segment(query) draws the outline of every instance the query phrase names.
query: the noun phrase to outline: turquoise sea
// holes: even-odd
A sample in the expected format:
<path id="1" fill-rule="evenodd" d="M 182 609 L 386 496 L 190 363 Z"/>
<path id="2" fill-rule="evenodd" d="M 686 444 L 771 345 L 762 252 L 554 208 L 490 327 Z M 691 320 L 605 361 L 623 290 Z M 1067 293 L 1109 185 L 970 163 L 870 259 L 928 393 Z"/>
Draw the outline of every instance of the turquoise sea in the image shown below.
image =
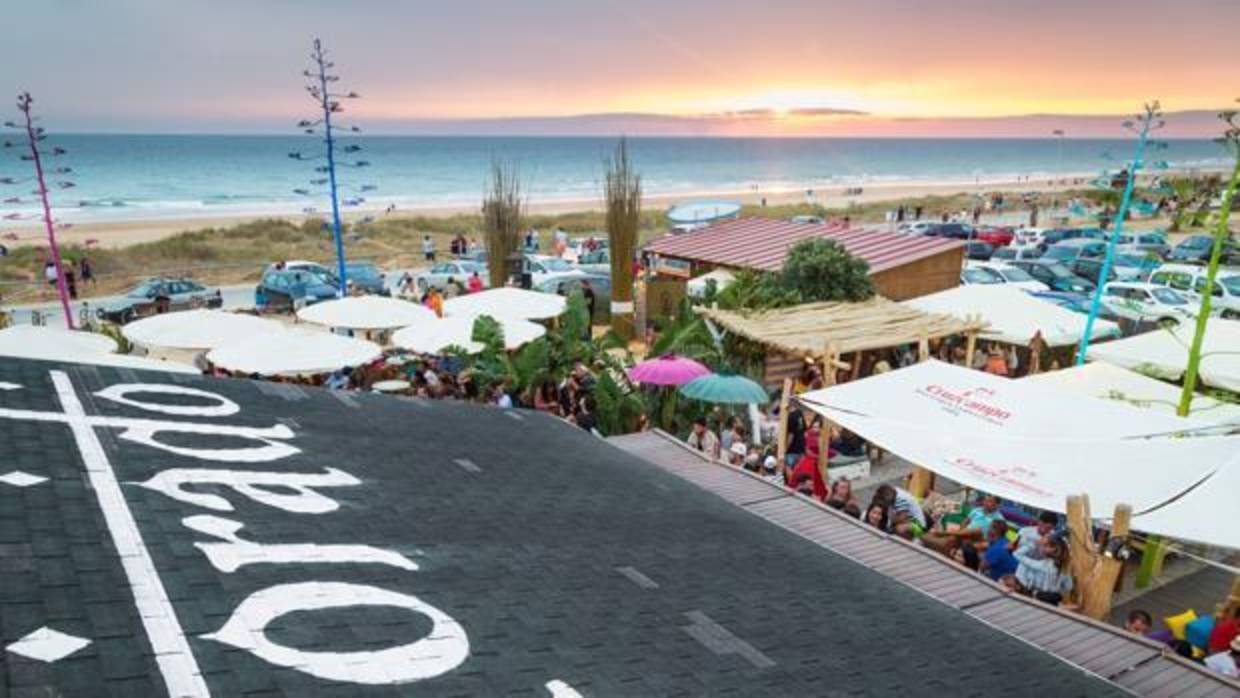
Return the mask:
<path id="1" fill-rule="evenodd" d="M 1119 166 L 1133 148 L 1130 141 L 1042 139 L 784 139 L 760 138 L 632 138 L 632 153 L 648 193 L 687 196 L 716 192 L 798 190 L 885 182 L 976 181 L 1091 173 Z M 309 136 L 162 135 L 73 135 L 53 135 L 48 142 L 69 151 L 56 164 L 73 167 L 75 187 L 53 192 L 59 218 L 70 221 L 111 220 L 288 213 L 328 206 L 324 185 L 310 182 L 326 176 L 313 171 L 321 162 L 289 159 L 292 150 L 312 155 L 323 145 Z M 480 199 L 490 162 L 497 157 L 518 162 L 531 202 L 598 199 L 604 159 L 615 145 L 615 139 L 580 137 L 457 137 L 369 136 L 350 140 L 364 150 L 344 156 L 345 161 L 367 160 L 369 167 L 341 169 L 346 198 L 365 197 L 365 208 L 381 209 L 393 204 L 399 209 L 475 205 Z M 1224 165 L 1223 148 L 1207 140 L 1175 140 L 1159 155 L 1176 168 L 1214 168 Z M 11 156 L 0 161 L 0 176 L 23 176 L 26 164 Z M 4 213 L 22 210 L 22 204 L 0 204 Z M 20 193 L 0 186 L 4 198 Z M 309 195 L 295 194 L 294 189 L 308 189 Z"/>

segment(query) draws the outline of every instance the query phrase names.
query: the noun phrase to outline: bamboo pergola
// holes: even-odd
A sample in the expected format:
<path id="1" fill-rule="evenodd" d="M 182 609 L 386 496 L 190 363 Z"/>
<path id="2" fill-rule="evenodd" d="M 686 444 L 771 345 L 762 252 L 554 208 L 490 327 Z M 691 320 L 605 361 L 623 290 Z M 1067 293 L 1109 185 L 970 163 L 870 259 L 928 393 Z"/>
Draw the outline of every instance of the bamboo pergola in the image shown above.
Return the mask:
<path id="1" fill-rule="evenodd" d="M 823 358 L 830 351 L 836 355 L 887 348 L 907 344 L 918 344 L 934 339 L 955 335 L 975 336 L 988 325 L 979 318 L 963 319 L 947 315 L 926 313 L 878 296 L 862 302 L 820 302 L 761 312 L 745 313 L 715 309 L 702 309 L 700 313 L 725 329 L 764 346 L 789 354 Z"/>

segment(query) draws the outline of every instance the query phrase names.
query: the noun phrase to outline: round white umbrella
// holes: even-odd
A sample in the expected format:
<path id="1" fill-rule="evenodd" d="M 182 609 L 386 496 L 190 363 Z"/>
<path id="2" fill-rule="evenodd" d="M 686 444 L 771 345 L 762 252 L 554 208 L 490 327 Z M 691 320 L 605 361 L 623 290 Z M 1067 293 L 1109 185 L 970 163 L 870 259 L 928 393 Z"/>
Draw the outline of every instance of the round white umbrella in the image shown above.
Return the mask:
<path id="1" fill-rule="evenodd" d="M 409 326 L 438 319 L 434 312 L 418 304 L 403 300 L 379 296 L 357 296 L 322 302 L 300 309 L 297 314 L 301 320 L 329 327 L 364 330 L 390 329 Z"/>
<path id="2" fill-rule="evenodd" d="M 124 368 L 182 373 L 201 373 L 196 367 L 181 363 L 113 353 L 117 348 L 115 341 L 103 335 L 81 331 L 24 325 L 19 325 L 0 330 L 0 356 Z"/>
<path id="3" fill-rule="evenodd" d="M 160 314 L 132 322 L 122 328 L 123 335 L 133 343 L 148 347 L 201 351 L 218 347 L 259 336 L 272 334 L 284 331 L 280 323 L 250 315 L 216 310 L 197 309 Z"/>
<path id="4" fill-rule="evenodd" d="M 104 335 L 90 332 L 40 326 L 24 325 L 16 325 L 0 330 L 0 351 L 6 355 L 39 358 L 52 355 L 59 356 L 82 354 L 93 355 L 114 353 L 117 348 L 116 341 Z"/>
<path id="5" fill-rule="evenodd" d="M 300 375 L 326 373 L 348 366 L 353 367 L 370 362 L 383 354 L 381 348 L 373 342 L 317 331 L 289 330 L 249 339 L 217 348 L 208 353 L 207 360 L 216 366 L 234 372 L 264 375 Z"/>
<path id="6" fill-rule="evenodd" d="M 476 317 L 455 316 L 416 325 L 397 331 L 391 339 L 394 345 L 407 350 L 425 354 L 437 354 L 452 346 L 460 346 L 470 354 L 480 352 L 484 345 L 471 339 Z M 526 320 L 506 318 L 497 320 L 503 332 L 506 349 L 513 350 L 545 334 L 547 330 L 542 326 Z"/>
<path id="7" fill-rule="evenodd" d="M 566 299 L 562 296 L 509 287 L 502 287 L 464 295 L 448 300 L 444 304 L 444 315 L 451 317 L 459 316 L 472 317 L 487 315 L 498 318 L 528 319 L 533 320 L 557 317 L 566 310 Z"/>

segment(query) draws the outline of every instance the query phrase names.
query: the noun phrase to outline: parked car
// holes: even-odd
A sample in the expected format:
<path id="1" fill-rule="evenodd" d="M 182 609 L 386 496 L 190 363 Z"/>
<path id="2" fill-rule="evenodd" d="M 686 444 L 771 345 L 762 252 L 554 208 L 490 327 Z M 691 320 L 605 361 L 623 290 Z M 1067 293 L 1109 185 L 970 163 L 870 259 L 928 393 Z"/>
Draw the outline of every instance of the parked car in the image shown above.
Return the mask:
<path id="1" fill-rule="evenodd" d="M 1117 237 L 1116 244 L 1130 252 L 1152 254 L 1164 259 L 1171 251 L 1171 247 L 1168 243 L 1165 234 L 1157 232 L 1150 233 L 1123 233 Z"/>
<path id="2" fill-rule="evenodd" d="M 1040 246 L 1019 247 L 1011 246 L 996 249 L 991 259 L 993 261 L 1029 260 L 1040 259 L 1045 252 L 1045 248 Z"/>
<path id="3" fill-rule="evenodd" d="M 1070 228 L 1062 229 L 1061 234 L 1060 241 L 1084 239 L 1097 240 L 1106 240 L 1108 236 L 1106 232 L 1100 228 L 1096 227 L 1082 227 L 1078 228 Z"/>
<path id="4" fill-rule="evenodd" d="M 1079 259 L 1101 259 L 1106 255 L 1107 243 L 1090 239 L 1070 239 L 1050 246 L 1043 255 L 1043 259 L 1069 265 Z"/>
<path id="5" fill-rule="evenodd" d="M 1193 317 L 1195 308 L 1186 297 L 1167 287 L 1146 283 L 1113 282 L 1105 285 L 1103 292 L 1103 302 L 1115 316 L 1137 322 L 1155 322 L 1161 325 L 1174 324 Z"/>
<path id="6" fill-rule="evenodd" d="M 1030 292 L 1031 296 L 1054 304 L 1077 313 L 1088 314 L 1090 310 L 1091 300 L 1089 296 L 1078 293 L 1055 291 L 1042 291 L 1040 292 Z M 1102 304 L 1098 317 L 1110 320 L 1118 319 Z"/>
<path id="7" fill-rule="evenodd" d="M 1201 295 L 1205 288 L 1208 270 L 1204 267 L 1184 264 L 1165 264 L 1150 275 L 1149 281 L 1154 284 L 1169 287 L 1187 296 L 1199 307 Z M 1212 310 L 1229 319 L 1240 319 L 1240 268 L 1221 268 L 1217 274 L 1212 295 Z"/>
<path id="8" fill-rule="evenodd" d="M 466 287 L 469 278 L 476 272 L 483 281 L 484 287 L 489 285 L 489 274 L 486 264 L 468 260 L 461 259 L 436 263 L 432 265 L 430 269 L 419 273 L 414 276 L 414 285 L 419 293 L 423 293 L 432 288 L 442 291 L 446 289 L 450 281 L 454 280 Z"/>
<path id="9" fill-rule="evenodd" d="M 969 239 L 973 237 L 974 230 L 971 225 L 959 223 L 937 223 L 931 225 L 924 234 L 928 236 L 940 237 L 956 239 Z"/>
<path id="10" fill-rule="evenodd" d="M 610 274 L 610 250 L 607 248 L 602 248 L 591 252 L 587 252 L 581 255 L 576 262 L 575 267 L 592 274 Z"/>
<path id="11" fill-rule="evenodd" d="M 575 268 L 563 259 L 558 257 L 539 255 L 525 255 L 525 269 L 531 278 L 531 286 L 538 287 L 548 280 L 557 279 L 584 278 L 588 276 L 587 272 Z"/>
<path id="12" fill-rule="evenodd" d="M 566 296 L 582 288 L 582 281 L 588 281 L 592 290 L 595 294 L 594 321 L 604 321 L 610 317 L 611 279 L 609 275 L 590 274 L 577 278 L 549 278 L 534 286 L 534 290 Z"/>
<path id="13" fill-rule="evenodd" d="M 792 217 L 789 221 L 793 223 L 822 225 L 826 223 L 824 217 L 813 215 L 798 215 Z"/>
<path id="14" fill-rule="evenodd" d="M 1208 262 L 1212 253 L 1213 241 L 1213 236 L 1207 235 L 1192 235 L 1183 240 L 1173 249 L 1168 257 L 1168 261 L 1204 263 Z M 1229 239 L 1224 244 L 1222 259 L 1225 264 L 1230 264 L 1240 262 L 1240 249 L 1233 240 Z"/>
<path id="15" fill-rule="evenodd" d="M 965 271 L 972 270 L 982 271 L 992 275 L 995 279 L 994 283 L 1005 283 L 1027 291 L 1045 291 L 1050 289 L 1047 285 L 1035 279 L 1024 270 L 1014 265 L 992 261 L 986 262 L 967 262 Z"/>
<path id="16" fill-rule="evenodd" d="M 897 228 L 898 233 L 909 235 L 927 235 L 936 224 L 931 221 L 920 220 L 920 221 L 905 222 L 898 225 Z"/>
<path id="17" fill-rule="evenodd" d="M 1011 228 L 1000 226 L 983 226 L 975 228 L 975 239 L 989 244 L 996 248 L 1002 247 L 1012 244 L 1015 240 L 1015 233 Z"/>
<path id="18" fill-rule="evenodd" d="M 220 289 L 211 290 L 187 278 L 152 278 L 137 285 L 117 301 L 105 304 L 96 308 L 96 314 L 99 319 L 119 324 L 125 324 L 135 319 L 159 313 L 196 308 L 218 308 L 223 305 Z"/>
<path id="19" fill-rule="evenodd" d="M 1022 269 L 1035 279 L 1049 286 L 1051 290 L 1082 294 L 1092 293 L 1096 284 L 1072 273 L 1064 264 L 1042 259 L 1044 260 L 1015 260 L 1010 263 Z"/>
<path id="20" fill-rule="evenodd" d="M 975 240 L 971 240 L 966 243 L 966 249 L 965 253 L 968 260 L 988 261 L 993 255 L 995 251 L 995 247 L 989 243 Z"/>
<path id="21" fill-rule="evenodd" d="M 291 309 L 305 305 L 309 305 L 338 297 L 338 279 L 321 267 L 280 268 L 272 264 L 265 270 L 255 290 L 255 305 L 261 308 Z"/>
<path id="22" fill-rule="evenodd" d="M 1113 260 L 1112 267 L 1107 281 L 1145 281 L 1153 269 L 1158 268 L 1158 262 L 1143 256 L 1124 254 L 1115 254 Z M 1081 277 L 1096 282 L 1100 274 L 1103 263 L 1103 259 L 1086 259 L 1082 258 L 1068 265 L 1071 271 Z"/>
<path id="23" fill-rule="evenodd" d="M 348 283 L 357 287 L 369 294 L 387 296 L 392 295 L 386 284 L 386 276 L 375 264 L 367 262 L 358 262 L 354 263 L 346 263 L 346 273 Z"/>
<path id="24" fill-rule="evenodd" d="M 963 285 L 988 284 L 999 284 L 1004 283 L 1002 276 L 995 271 L 987 268 L 975 266 L 970 266 L 966 265 L 961 271 L 960 280 Z"/>

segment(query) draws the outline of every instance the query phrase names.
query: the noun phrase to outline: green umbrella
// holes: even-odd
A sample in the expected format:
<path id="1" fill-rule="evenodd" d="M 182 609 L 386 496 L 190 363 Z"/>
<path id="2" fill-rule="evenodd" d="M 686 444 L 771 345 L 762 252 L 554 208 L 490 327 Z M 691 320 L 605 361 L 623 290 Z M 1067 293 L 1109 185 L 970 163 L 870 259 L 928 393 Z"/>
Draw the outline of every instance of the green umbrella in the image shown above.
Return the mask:
<path id="1" fill-rule="evenodd" d="M 678 392 L 687 397 L 712 403 L 745 404 L 763 404 L 770 401 L 766 391 L 760 384 L 746 377 L 732 374 L 712 374 L 697 378 L 681 386 Z"/>

